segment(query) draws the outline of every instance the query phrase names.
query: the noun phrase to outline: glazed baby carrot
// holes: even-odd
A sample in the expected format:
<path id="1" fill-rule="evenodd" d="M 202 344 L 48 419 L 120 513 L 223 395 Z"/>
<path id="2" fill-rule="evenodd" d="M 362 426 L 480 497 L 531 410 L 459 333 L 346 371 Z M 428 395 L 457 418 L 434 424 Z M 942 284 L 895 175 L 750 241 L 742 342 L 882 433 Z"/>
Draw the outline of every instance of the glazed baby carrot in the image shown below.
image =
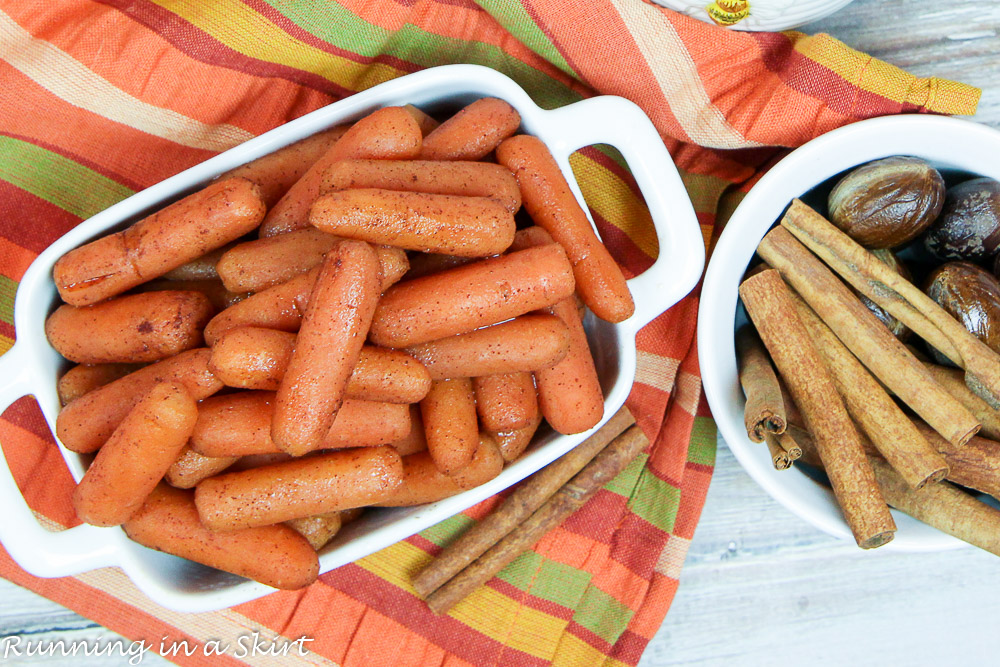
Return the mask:
<path id="1" fill-rule="evenodd" d="M 165 481 L 172 486 L 177 488 L 188 489 L 192 488 L 205 479 L 225 470 L 238 460 L 238 457 L 207 457 L 192 450 L 189 446 L 185 446 L 177 458 L 167 471 L 165 477 Z"/>
<path id="2" fill-rule="evenodd" d="M 568 354 L 554 366 L 535 371 L 540 409 L 547 422 L 558 432 L 564 434 L 580 433 L 594 427 L 604 414 L 604 397 L 586 335 L 574 299 L 570 298 L 556 304 L 548 309 L 563 321 L 568 328 L 570 338 Z"/>
<path id="3" fill-rule="evenodd" d="M 291 520 L 285 523 L 304 537 L 317 552 L 330 541 L 339 531 L 342 525 L 341 512 L 334 512 Z"/>
<path id="4" fill-rule="evenodd" d="M 586 304 L 598 317 L 611 322 L 620 322 L 631 316 L 634 311 L 634 304 L 622 271 L 595 233 L 586 215 L 571 191 L 558 165 L 544 144 L 534 136 L 520 135 L 506 140 L 497 149 L 497 159 L 514 173 L 520 185 L 525 208 L 537 225 L 546 229 L 557 243 L 564 247 L 573 265 L 578 291 Z"/>
<path id="5" fill-rule="evenodd" d="M 275 393 L 263 391 L 250 391 L 212 397 L 200 402 L 198 416 L 190 442 L 192 449 L 205 456 L 224 457 L 274 453 L 281 451 L 271 439 L 270 432 L 273 417 Z M 409 409 L 407 405 L 347 399 L 343 404 L 328 432 L 324 436 L 319 448 L 369 447 L 391 443 L 405 436 L 410 430 Z"/>
<path id="6" fill-rule="evenodd" d="M 135 286 L 158 277 L 255 229 L 261 223 L 265 210 L 258 186 L 245 179 L 237 178 L 216 182 L 134 224 L 122 232 L 103 237 L 71 251 L 58 260 L 53 269 L 53 276 L 60 295 L 68 304 L 78 306 L 90 305 L 119 294 Z"/>
<path id="7" fill-rule="evenodd" d="M 418 156 L 422 143 L 421 129 L 411 115 L 401 107 L 387 107 L 376 111 L 356 123 L 323 155 L 306 172 L 270 210 L 261 226 L 260 236 L 267 237 L 308 227 L 308 210 L 318 195 L 322 176 L 331 165 L 340 160 L 356 158 L 381 159 L 411 159 Z"/>
<path id="8" fill-rule="evenodd" d="M 208 369 L 208 362 L 212 351 L 201 348 L 184 352 L 176 356 L 142 368 L 111 383 L 92 391 L 68 404 L 59 414 L 56 421 L 56 434 L 63 445 L 72 451 L 83 453 L 93 452 L 101 447 L 137 403 L 157 384 L 163 382 L 176 382 L 183 386 L 192 399 L 201 400 L 219 391 L 223 385 Z"/>
<path id="9" fill-rule="evenodd" d="M 406 456 L 402 459 L 403 481 L 391 496 L 375 504 L 382 507 L 411 506 L 434 502 L 457 494 L 491 480 L 502 472 L 503 460 L 495 443 L 489 435 L 481 434 L 479 444 L 470 463 L 452 475 L 446 475 L 439 470 L 429 452 L 424 451 Z"/>
<path id="10" fill-rule="evenodd" d="M 474 395 L 470 378 L 434 380 L 430 391 L 420 405 L 428 449 L 438 469 L 445 474 L 449 474 L 469 464 L 478 446 L 479 438 Z"/>
<path id="11" fill-rule="evenodd" d="M 346 160 L 334 164 L 324 176 L 321 192 L 350 189 L 369 188 L 447 195 L 454 195 L 491 198 L 496 200 L 513 214 L 521 207 L 521 194 L 516 180 L 509 170 L 498 164 L 475 162 L 447 162 L 424 160 Z"/>
<path id="12" fill-rule="evenodd" d="M 218 263 L 219 276 L 227 288 L 235 292 L 257 292 L 286 281 L 317 266 L 328 251 L 342 239 L 313 228 L 308 228 L 272 237 L 237 244 L 221 257 Z M 400 279 L 409 268 L 405 252 L 401 249 L 377 246 L 376 250 L 383 271 L 383 291 Z"/>
<path id="13" fill-rule="evenodd" d="M 276 390 L 285 373 L 295 345 L 296 334 L 255 327 L 242 327 L 227 332 L 217 339 L 212 349 L 210 367 L 213 373 L 228 386 L 247 389 Z M 422 399 L 430 388 L 430 377 L 423 365 L 405 352 L 370 346 L 363 346 L 345 391 L 349 398 L 396 403 L 415 403 Z"/>
<path id="14" fill-rule="evenodd" d="M 387 347 L 407 347 L 461 333 L 506 320 L 553 304 L 572 295 L 574 287 L 572 268 L 562 248 L 556 244 L 524 250 L 458 267 L 398 284 L 386 291 L 379 303 L 372 323 L 370 338 L 376 344 Z"/>
<path id="15" fill-rule="evenodd" d="M 527 426 L 509 431 L 489 432 L 496 441 L 504 461 L 510 462 L 516 460 L 526 449 L 530 443 L 542 420 L 541 415 L 537 415 Z"/>
<path id="16" fill-rule="evenodd" d="M 531 372 L 518 372 L 481 376 L 473 379 L 477 410 L 483 428 L 489 432 L 503 432 L 516 430 L 527 426 L 536 420 L 539 412 L 537 395 L 533 377 Z"/>
<path id="17" fill-rule="evenodd" d="M 555 243 L 551 235 L 543 228 L 535 225 L 518 230 L 515 234 L 515 239 L 507 252 L 512 252 L 528 248 L 551 244 Z"/>
<path id="18" fill-rule="evenodd" d="M 359 357 L 380 294 L 380 268 L 377 256 L 371 246 L 364 242 L 346 240 L 330 251 L 320 266 L 291 359 L 277 391 L 271 436 L 279 448 L 293 455 L 299 455 L 319 447 L 330 428 L 344 398 L 346 387 Z"/>
<path id="19" fill-rule="evenodd" d="M 233 244 L 228 244 L 195 258 L 165 273 L 162 278 L 169 281 L 188 281 L 211 280 L 219 278 L 216 268 L 217 263 L 221 257 Z"/>
<path id="20" fill-rule="evenodd" d="M 308 272 L 298 275 L 286 282 L 274 286 L 252 295 L 217 314 L 207 325 L 204 331 L 204 337 L 207 344 L 212 345 L 226 332 L 242 327 L 252 326 L 296 333 L 300 328 L 304 310 L 300 309 L 300 304 L 306 301 L 314 286 L 319 272 L 318 267 Z"/>
<path id="21" fill-rule="evenodd" d="M 231 170 L 221 175 L 219 179 L 231 177 L 242 177 L 254 182 L 260 187 L 263 200 L 269 209 L 276 204 L 281 198 L 306 172 L 319 159 L 346 133 L 350 126 L 342 125 L 319 132 Z"/>
<path id="22" fill-rule="evenodd" d="M 212 530 L 229 530 L 267 525 L 309 516 L 374 504 L 390 496 L 403 480 L 402 458 L 390 446 L 346 450 L 296 459 L 240 472 L 226 473 L 203 481 L 196 490 L 195 501 L 201 519 Z"/>
<path id="23" fill-rule="evenodd" d="M 201 280 L 176 280 L 156 279 L 138 286 L 132 291 L 140 293 L 172 291 L 198 292 L 205 296 L 214 309 L 213 314 L 229 307 L 249 296 L 248 293 L 236 293 L 228 291 L 218 278 Z"/>
<path id="24" fill-rule="evenodd" d="M 389 443 L 400 455 L 404 457 L 427 449 L 427 445 L 424 427 L 419 404 L 412 404 L 408 406 L 410 419 L 410 428 L 407 434 L 399 439 Z"/>
<path id="25" fill-rule="evenodd" d="M 135 514 L 175 461 L 188 440 L 197 418 L 197 406 L 181 385 L 173 383 L 162 383 L 157 385 L 133 408 L 101 449 L 73 493 L 72 501 L 78 517 L 86 523 L 98 526 L 120 525 Z"/>
<path id="26" fill-rule="evenodd" d="M 78 363 L 128 363 L 156 361 L 202 345 L 202 330 L 215 311 L 207 297 L 196 291 L 161 291 L 118 297 L 92 306 L 82 307 L 63 305 L 56 309 L 45 322 L 46 335 L 50 343 L 63 357 Z"/>
<path id="27" fill-rule="evenodd" d="M 516 132 L 520 124 L 520 117 L 517 111 L 506 102 L 495 98 L 482 98 L 465 107 L 425 137 L 420 157 L 426 160 L 479 160 L 485 157 L 499 145 L 502 141 Z"/>
<path id="28" fill-rule="evenodd" d="M 414 119 L 420 128 L 422 135 L 425 136 L 438 127 L 440 123 L 417 107 L 411 104 L 407 104 L 403 107 Z"/>
<path id="29" fill-rule="evenodd" d="M 522 371 L 532 371 L 552 367 L 566 356 L 570 343 L 569 331 L 559 318 L 546 314 L 528 314 L 500 324 L 410 347 L 405 350 L 425 366 L 432 379 L 479 376 Z"/>
<path id="30" fill-rule="evenodd" d="M 142 507 L 123 527 L 129 538 L 142 545 L 282 589 L 298 589 L 306 587 L 317 579 L 319 567 L 317 554 L 308 541 L 291 528 L 281 525 L 217 532 L 206 528 L 201 521 L 191 492 L 172 488 L 162 484 L 156 488 Z"/>
<path id="31" fill-rule="evenodd" d="M 515 224 L 512 213 L 496 200 L 483 197 L 470 197 L 374 189 L 351 189 L 331 192 L 318 198 L 310 210 L 309 220 L 312 225 L 325 232 L 351 238 L 413 250 L 469 257 L 483 257 L 500 253 L 514 240 Z"/>
<path id="32" fill-rule="evenodd" d="M 83 364 L 74 367 L 67 371 L 59 380 L 57 384 L 57 392 L 62 406 L 98 388 L 138 370 L 142 366 L 139 364 Z"/>

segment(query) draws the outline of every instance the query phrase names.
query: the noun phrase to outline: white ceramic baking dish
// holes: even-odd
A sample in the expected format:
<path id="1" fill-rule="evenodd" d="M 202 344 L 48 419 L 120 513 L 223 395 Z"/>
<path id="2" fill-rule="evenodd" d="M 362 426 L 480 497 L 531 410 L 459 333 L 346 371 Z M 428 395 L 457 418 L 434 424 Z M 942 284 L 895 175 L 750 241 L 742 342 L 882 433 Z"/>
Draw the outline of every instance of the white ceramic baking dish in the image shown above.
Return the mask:
<path id="1" fill-rule="evenodd" d="M 421 71 L 377 86 L 288 123 L 130 197 L 80 224 L 41 254 L 26 272 L 16 294 L 14 319 L 18 341 L 0 360 L 0 412 L 21 396 L 34 395 L 50 428 L 59 410 L 56 381 L 66 364 L 44 338 L 44 319 L 55 307 L 57 296 L 51 274 L 54 262 L 69 250 L 109 232 L 117 230 L 202 187 L 216 175 L 333 125 L 355 120 L 380 107 L 412 103 L 430 112 L 454 110 L 480 97 L 501 97 L 521 113 L 523 131 L 539 136 L 553 152 L 579 200 L 583 200 L 569 167 L 568 156 L 581 147 L 602 142 L 617 147 L 627 160 L 650 209 L 661 251 L 653 267 L 628 282 L 636 303 L 635 315 L 617 326 L 589 317 L 587 325 L 606 397 L 605 420 L 622 405 L 632 385 L 636 367 L 635 332 L 690 292 L 699 278 L 704 264 L 703 242 L 691 204 L 672 161 L 651 122 L 637 105 L 618 97 L 597 97 L 554 110 L 539 109 L 515 82 L 492 69 L 469 65 L 452 65 Z M 40 527 L 20 494 L 5 462 L 0 468 L 0 503 L 5 515 L 0 524 L 0 542 L 22 567 L 38 577 L 64 576 L 106 566 L 120 566 L 149 597 L 168 608 L 188 612 L 214 610 L 242 603 L 273 591 L 269 587 L 139 546 L 128 540 L 120 529 L 82 525 L 56 534 Z M 372 510 L 350 525 L 320 554 L 321 572 L 326 572 L 379 550 L 455 514 L 517 482 L 574 447 L 589 434 L 563 436 L 543 431 L 528 453 L 487 484 L 440 502 L 415 508 Z M 85 470 L 85 458 L 61 448 L 72 475 L 79 481 Z"/>
<path id="2" fill-rule="evenodd" d="M 826 532 L 853 542 L 853 538 L 830 489 L 815 482 L 797 469 L 775 472 L 766 447 L 747 438 L 743 420 L 745 400 L 738 381 L 734 342 L 739 282 L 764 234 L 778 221 L 793 198 L 803 196 L 818 185 L 855 166 L 883 157 L 902 155 L 922 157 L 940 170 L 1000 178 L 1000 132 L 972 122 L 936 116 L 913 115 L 872 119 L 840 128 L 820 137 L 792 152 L 760 179 L 737 208 L 720 238 L 704 278 L 698 322 L 698 341 L 703 384 L 711 410 L 724 440 L 744 468 L 768 493 L 794 513 Z M 893 510 L 898 529 L 894 540 L 881 549 L 908 551 L 930 551 L 957 548 L 965 543 Z"/>

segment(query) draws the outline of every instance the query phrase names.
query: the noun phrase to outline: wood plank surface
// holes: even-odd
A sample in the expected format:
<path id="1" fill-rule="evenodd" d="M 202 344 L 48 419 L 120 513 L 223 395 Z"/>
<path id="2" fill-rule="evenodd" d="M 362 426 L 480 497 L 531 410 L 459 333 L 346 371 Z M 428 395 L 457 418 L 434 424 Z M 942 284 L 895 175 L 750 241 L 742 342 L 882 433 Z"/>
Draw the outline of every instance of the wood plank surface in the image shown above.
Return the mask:
<path id="1" fill-rule="evenodd" d="M 745 474 L 721 441 L 718 466 L 672 609 L 640 663 L 644 667 L 686 664 L 713 665 L 970 664 L 994 664 L 1000 654 L 1000 634 L 993 619 L 1000 617 L 1000 560 L 974 549 L 927 554 L 868 553 L 824 535 L 773 501 Z M 806 33 L 826 32 L 859 49 L 920 75 L 953 78 L 985 89 L 977 120 L 1000 128 L 1000 3 L 966 0 L 858 0 L 837 14 L 801 29 Z M 118 636 L 31 592 L 0 579 L 0 638 L 114 640 Z M 73 660 L 82 667 L 127 664 L 120 656 Z M 2 664 L 66 664 L 65 659 L 13 658 L 0 656 Z M 166 664 L 164 660 L 147 654 L 142 665 Z"/>

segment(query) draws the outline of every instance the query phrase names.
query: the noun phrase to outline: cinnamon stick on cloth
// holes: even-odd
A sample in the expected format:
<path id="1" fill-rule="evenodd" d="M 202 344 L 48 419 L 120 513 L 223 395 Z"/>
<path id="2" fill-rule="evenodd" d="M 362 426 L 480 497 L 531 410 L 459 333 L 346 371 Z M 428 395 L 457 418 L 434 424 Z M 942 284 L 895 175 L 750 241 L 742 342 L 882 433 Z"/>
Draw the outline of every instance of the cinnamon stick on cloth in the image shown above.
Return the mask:
<path id="1" fill-rule="evenodd" d="M 465 532 L 454 542 L 447 547 L 426 567 L 414 577 L 412 584 L 419 595 L 426 597 L 498 542 L 530 516 L 613 440 L 636 422 L 628 408 L 622 406 L 600 429 L 561 458 L 550 464 L 524 482 L 493 511 Z"/>
<path id="2" fill-rule="evenodd" d="M 635 457 L 649 445 L 649 441 L 638 426 L 632 426 L 613 441 L 584 468 L 518 527 L 427 598 L 427 604 L 435 614 L 443 614 L 531 547 L 547 533 L 559 525 L 607 483 L 624 470 Z"/>
<path id="3" fill-rule="evenodd" d="M 958 447 L 978 431 L 979 423 L 971 413 L 937 383 L 921 363 L 860 301 L 824 264 L 783 227 L 776 227 L 765 236 L 758 247 L 758 252 L 795 290 L 823 321 L 864 365 L 905 403 L 941 434 Z"/>
<path id="4" fill-rule="evenodd" d="M 740 383 L 746 397 L 744 416 L 745 425 L 749 438 L 756 442 L 763 442 L 767 433 L 780 434 L 784 432 L 786 424 L 785 410 L 778 381 L 766 351 L 759 338 L 750 326 L 740 328 L 736 335 L 736 348 Z"/>
<path id="5" fill-rule="evenodd" d="M 978 500 L 947 482 L 929 485 L 919 490 L 911 489 L 894 469 L 883 461 L 872 460 L 871 464 L 882 493 L 890 505 L 926 524 L 996 555 L 1000 555 L 1000 511 Z"/>
<path id="6" fill-rule="evenodd" d="M 896 526 L 880 493 L 857 432 L 838 393 L 821 357 L 814 347 L 805 328 L 795 313 L 795 307 L 787 287 L 776 270 L 768 270 L 749 278 L 740 285 L 739 292 L 748 313 L 784 380 L 812 435 L 839 504 L 859 546 L 866 549 L 881 546 L 893 538 Z"/>
<path id="7" fill-rule="evenodd" d="M 914 285 L 883 263 L 874 255 L 803 202 L 795 199 L 781 222 L 791 233 L 859 291 L 876 303 L 966 371 L 966 384 L 995 408 L 1000 408 L 1000 356 L 967 330 L 962 324 Z"/>
<path id="8" fill-rule="evenodd" d="M 937 482 L 945 478 L 949 469 L 943 457 L 921 434 L 911 421 L 882 387 L 805 302 L 796 295 L 792 294 L 795 311 L 820 355 L 824 360 L 836 387 L 844 401 L 851 417 L 864 431 L 881 454 L 901 475 L 912 488 L 921 488 L 924 484 Z"/>

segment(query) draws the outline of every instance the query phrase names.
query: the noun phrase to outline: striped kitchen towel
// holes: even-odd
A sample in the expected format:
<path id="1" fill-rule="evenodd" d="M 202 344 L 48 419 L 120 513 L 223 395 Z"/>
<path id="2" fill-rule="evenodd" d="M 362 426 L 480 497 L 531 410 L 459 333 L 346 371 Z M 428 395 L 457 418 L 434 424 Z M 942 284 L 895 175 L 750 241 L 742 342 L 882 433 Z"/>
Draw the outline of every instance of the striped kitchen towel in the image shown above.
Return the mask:
<path id="1" fill-rule="evenodd" d="M 32 259 L 61 234 L 114 202 L 260 133 L 372 85 L 422 68 L 457 62 L 484 64 L 515 78 L 542 107 L 557 107 L 597 94 L 617 94 L 635 101 L 651 116 L 682 172 L 708 245 L 717 230 L 716 220 L 781 150 L 860 118 L 903 112 L 973 113 L 979 91 L 947 80 L 918 79 L 823 36 L 726 32 L 640 0 L 341 0 L 4 0 L 0 8 L 0 353 L 13 341 L 12 304 L 17 283 Z M 635 665 L 671 603 L 713 468 L 716 434 L 702 396 L 694 337 L 698 295 L 694 293 L 640 332 L 638 373 L 629 404 L 653 446 L 573 517 L 445 617 L 433 617 L 413 594 L 408 577 L 468 524 L 489 510 L 496 498 L 363 560 L 328 573 L 306 591 L 276 593 L 229 610 L 195 615 L 173 613 L 150 602 L 115 568 L 50 581 L 30 577 L 0 550 L 0 574 L 128 637 L 154 644 L 187 641 L 191 651 L 169 657 L 180 664 L 240 663 L 237 651 L 206 658 L 207 643 L 252 635 L 312 638 L 302 662 L 327 665 Z M 630 275 L 643 271 L 658 251 L 641 198 L 619 154 L 605 146 L 579 150 L 571 162 L 603 237 Z M 0 418 L 0 444 L 38 520 L 55 531 L 77 523 L 68 500 L 74 484 L 32 399 L 22 399 Z M 245 655 L 241 661 L 265 664 L 269 660 Z"/>

